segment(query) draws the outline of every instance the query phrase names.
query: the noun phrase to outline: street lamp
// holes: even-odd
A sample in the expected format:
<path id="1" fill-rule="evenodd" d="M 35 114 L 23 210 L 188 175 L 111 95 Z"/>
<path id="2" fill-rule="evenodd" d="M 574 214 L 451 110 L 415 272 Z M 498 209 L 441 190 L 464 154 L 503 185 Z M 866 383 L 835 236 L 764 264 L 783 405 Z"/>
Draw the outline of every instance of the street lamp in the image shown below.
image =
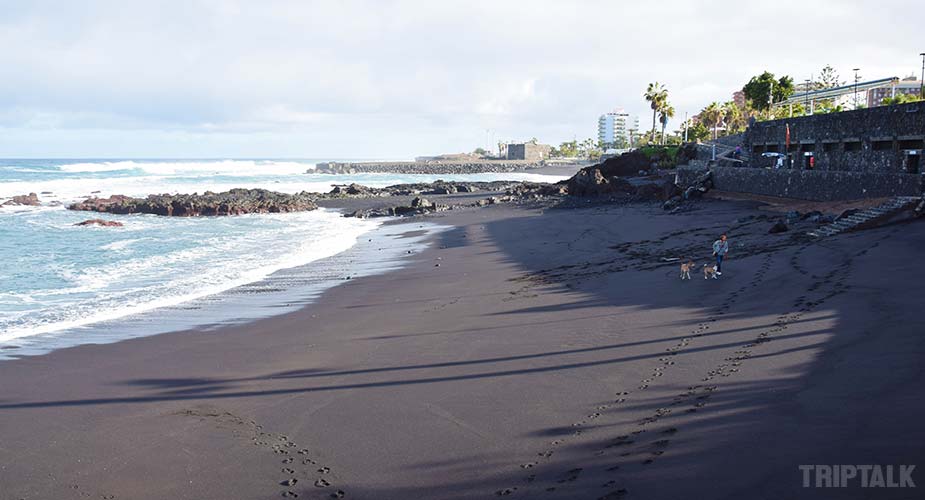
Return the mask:
<path id="1" fill-rule="evenodd" d="M 810 89 L 810 88 L 812 81 L 811 79 L 806 79 L 805 82 L 804 106 L 804 115 L 808 114 L 807 113 L 808 107 L 808 96 Z"/>
<path id="2" fill-rule="evenodd" d="M 858 107 L 858 87 L 859 77 L 858 72 L 860 68 L 854 68 L 853 70 L 855 74 L 854 81 L 855 85 L 854 86 L 854 109 L 856 110 Z"/>
<path id="3" fill-rule="evenodd" d="M 920 97 L 925 100 L 925 53 L 921 53 L 920 56 L 922 56 L 922 75 L 920 81 Z"/>

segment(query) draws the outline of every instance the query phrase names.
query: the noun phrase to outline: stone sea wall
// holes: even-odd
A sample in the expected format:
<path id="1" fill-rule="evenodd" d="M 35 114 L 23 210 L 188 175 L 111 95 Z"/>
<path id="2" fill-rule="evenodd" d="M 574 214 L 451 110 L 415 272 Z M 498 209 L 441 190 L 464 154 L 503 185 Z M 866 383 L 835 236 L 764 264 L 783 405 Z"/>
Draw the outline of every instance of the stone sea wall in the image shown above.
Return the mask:
<path id="1" fill-rule="evenodd" d="M 711 167 L 714 188 L 723 191 L 752 193 L 761 195 L 817 201 L 829 201 L 898 196 L 920 196 L 923 189 L 922 175 L 869 172 L 782 169 L 776 170 L 761 168 L 725 167 Z M 688 185 L 704 173 L 707 169 L 686 166 L 677 168 L 678 184 L 683 187 Z"/>

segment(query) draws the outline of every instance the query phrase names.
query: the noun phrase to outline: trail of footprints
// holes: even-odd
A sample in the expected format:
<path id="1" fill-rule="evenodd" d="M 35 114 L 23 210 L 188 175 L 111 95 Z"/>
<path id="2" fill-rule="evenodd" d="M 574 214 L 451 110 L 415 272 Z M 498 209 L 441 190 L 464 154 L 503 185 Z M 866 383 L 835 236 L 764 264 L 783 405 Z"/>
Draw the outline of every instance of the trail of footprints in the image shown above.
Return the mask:
<path id="1" fill-rule="evenodd" d="M 235 436 L 249 441 L 254 445 L 272 453 L 280 462 L 281 479 L 277 484 L 282 487 L 281 496 L 285 498 L 298 498 L 300 495 L 295 487 L 303 485 L 298 477 L 307 477 L 313 486 L 321 491 L 333 488 L 330 468 L 319 464 L 311 457 L 308 449 L 301 447 L 284 434 L 265 432 L 262 426 L 251 420 L 246 420 L 231 413 L 208 409 L 186 409 L 179 414 L 212 421 L 224 428 L 230 428 Z M 336 489 L 326 496 L 333 499 L 345 498 L 346 494 L 342 489 Z"/>
<path id="2" fill-rule="evenodd" d="M 690 345 L 694 338 L 705 336 L 712 323 L 716 322 L 735 302 L 738 296 L 750 287 L 757 287 L 770 267 L 772 254 L 767 254 L 751 283 L 730 293 L 721 304 L 707 320 L 698 324 L 688 337 L 684 337 L 676 344 L 665 349 L 666 354 L 657 360 L 662 364 L 654 368 L 649 376 L 641 380 L 637 386 L 637 391 L 644 391 L 658 378 L 663 376 L 668 369 L 675 365 L 674 357 Z M 572 424 L 573 430 L 569 435 L 550 442 L 551 448 L 538 453 L 538 459 L 519 465 L 523 469 L 533 469 L 552 457 L 556 448 L 573 438 L 583 434 L 585 425 L 602 416 L 601 412 L 625 403 L 630 395 L 630 391 L 615 392 L 616 399 L 599 406 L 583 419 Z M 668 428 L 659 433 L 654 441 L 643 446 L 642 450 L 624 451 L 619 454 L 622 458 L 638 454 L 646 455 L 641 464 L 646 465 L 652 464 L 656 458 L 664 454 L 670 443 L 669 437 L 677 432 L 677 428 Z M 616 449 L 626 449 L 637 443 L 643 433 L 648 432 L 645 427 L 610 440 L 604 448 L 596 451 L 594 456 L 601 456 Z M 704 406 L 705 400 L 716 388 L 715 386 L 704 387 L 696 386 L 675 398 L 673 405 L 681 404 L 690 398 L 697 400 L 693 405 L 695 409 Z M 582 469 L 573 469 L 555 481 L 556 485 L 545 488 L 546 493 L 556 491 L 559 487 L 578 480 Z M 654 424 L 664 417 L 672 413 L 673 408 L 657 408 L 653 414 L 643 418 L 638 424 L 642 427 Z M 624 488 L 617 488 L 604 494 L 601 499 L 623 498 L 629 492 Z M 519 489 L 515 486 L 496 491 L 499 496 L 511 495 Z M 533 483 L 538 479 L 534 473 L 525 477 L 525 483 Z M 606 472 L 614 473 L 620 470 L 620 464 L 607 467 Z M 616 479 L 601 484 L 604 489 L 616 486 Z"/>
<path id="3" fill-rule="evenodd" d="M 655 428 L 660 419 L 677 412 L 694 413 L 706 407 L 718 386 L 710 384 L 718 377 L 728 377 L 739 371 L 744 363 L 752 356 L 755 349 L 772 340 L 774 335 L 786 330 L 788 326 L 830 299 L 848 290 L 850 286 L 845 283 L 852 260 L 848 258 L 841 265 L 821 276 L 811 275 L 814 280 L 803 295 L 797 298 L 793 305 L 798 311 L 778 316 L 771 327 L 762 331 L 750 342 L 735 350 L 719 364 L 707 371 L 701 379 L 701 384 L 692 385 L 674 397 L 667 406 L 658 408 L 638 422 L 639 428 L 629 433 L 608 440 L 602 448 L 594 452 L 595 457 L 615 452 L 624 463 L 613 463 L 604 470 L 609 473 L 618 473 L 632 456 L 642 466 L 650 466 L 670 448 L 671 438 L 680 431 L 675 427 Z M 711 325 L 728 312 L 741 294 L 760 285 L 770 268 L 773 253 L 766 253 L 763 261 L 750 282 L 729 294 L 707 319 L 676 344 L 666 349 L 666 355 L 657 359 L 663 364 L 654 368 L 651 374 L 639 382 L 636 391 L 643 391 L 675 363 L 672 358 L 689 346 L 694 339 L 705 336 Z M 551 448 L 539 453 L 539 460 L 520 465 L 524 469 L 532 469 L 553 455 L 556 448 L 570 438 L 582 435 L 584 425 L 601 416 L 601 412 L 626 402 L 631 393 L 627 391 L 616 392 L 616 399 L 599 407 L 580 421 L 573 424 L 574 430 L 569 436 L 552 441 Z M 617 487 L 618 482 L 615 478 L 600 485 L 607 490 L 598 500 L 625 498 L 630 492 L 626 489 Z M 555 485 L 545 488 L 545 492 L 552 492 L 579 479 L 582 469 L 572 469 L 555 481 Z M 512 487 L 495 492 L 501 496 L 513 494 L 518 488 Z M 791 262 L 795 262 L 807 246 L 796 249 Z M 534 473 L 525 478 L 525 483 L 535 483 L 538 478 Z M 807 271 L 797 267 L 799 274 L 810 275 Z M 856 253 L 857 257 L 866 254 L 869 248 Z"/>

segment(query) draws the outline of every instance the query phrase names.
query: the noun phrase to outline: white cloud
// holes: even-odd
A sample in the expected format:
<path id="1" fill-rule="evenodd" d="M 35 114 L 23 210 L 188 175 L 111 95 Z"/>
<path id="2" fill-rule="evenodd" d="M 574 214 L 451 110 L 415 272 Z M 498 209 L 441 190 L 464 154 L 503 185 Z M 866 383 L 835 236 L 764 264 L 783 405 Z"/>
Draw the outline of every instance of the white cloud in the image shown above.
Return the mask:
<path id="1" fill-rule="evenodd" d="M 765 69 L 803 79 L 830 63 L 847 79 L 851 67 L 862 67 L 864 77 L 906 75 L 919 67 L 917 3 L 900 1 L 886 10 L 855 2 L 784 0 L 773 5 L 717 0 L 704 2 L 522 1 L 236 1 L 202 0 L 148 2 L 0 2 L 0 65 L 6 69 L 0 83 L 0 156 L 113 155 L 112 135 L 120 137 L 120 156 L 413 156 L 420 153 L 468 150 L 486 144 L 486 129 L 505 139 L 537 137 L 550 142 L 593 136 L 597 114 L 619 106 L 641 115 L 643 124 L 649 111 L 641 96 L 648 81 L 665 82 L 680 118 L 686 110 L 693 114 L 710 101 L 727 99 L 748 77 Z"/>

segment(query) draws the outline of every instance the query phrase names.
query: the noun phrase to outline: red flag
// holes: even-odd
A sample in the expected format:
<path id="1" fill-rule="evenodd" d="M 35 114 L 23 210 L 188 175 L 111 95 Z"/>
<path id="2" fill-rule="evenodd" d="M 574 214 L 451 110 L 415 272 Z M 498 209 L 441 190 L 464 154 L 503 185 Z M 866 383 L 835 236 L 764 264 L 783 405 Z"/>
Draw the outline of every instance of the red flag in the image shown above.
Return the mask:
<path id="1" fill-rule="evenodd" d="M 790 131 L 789 124 L 786 124 L 785 139 L 785 150 L 789 152 L 791 139 L 790 138 Z"/>

